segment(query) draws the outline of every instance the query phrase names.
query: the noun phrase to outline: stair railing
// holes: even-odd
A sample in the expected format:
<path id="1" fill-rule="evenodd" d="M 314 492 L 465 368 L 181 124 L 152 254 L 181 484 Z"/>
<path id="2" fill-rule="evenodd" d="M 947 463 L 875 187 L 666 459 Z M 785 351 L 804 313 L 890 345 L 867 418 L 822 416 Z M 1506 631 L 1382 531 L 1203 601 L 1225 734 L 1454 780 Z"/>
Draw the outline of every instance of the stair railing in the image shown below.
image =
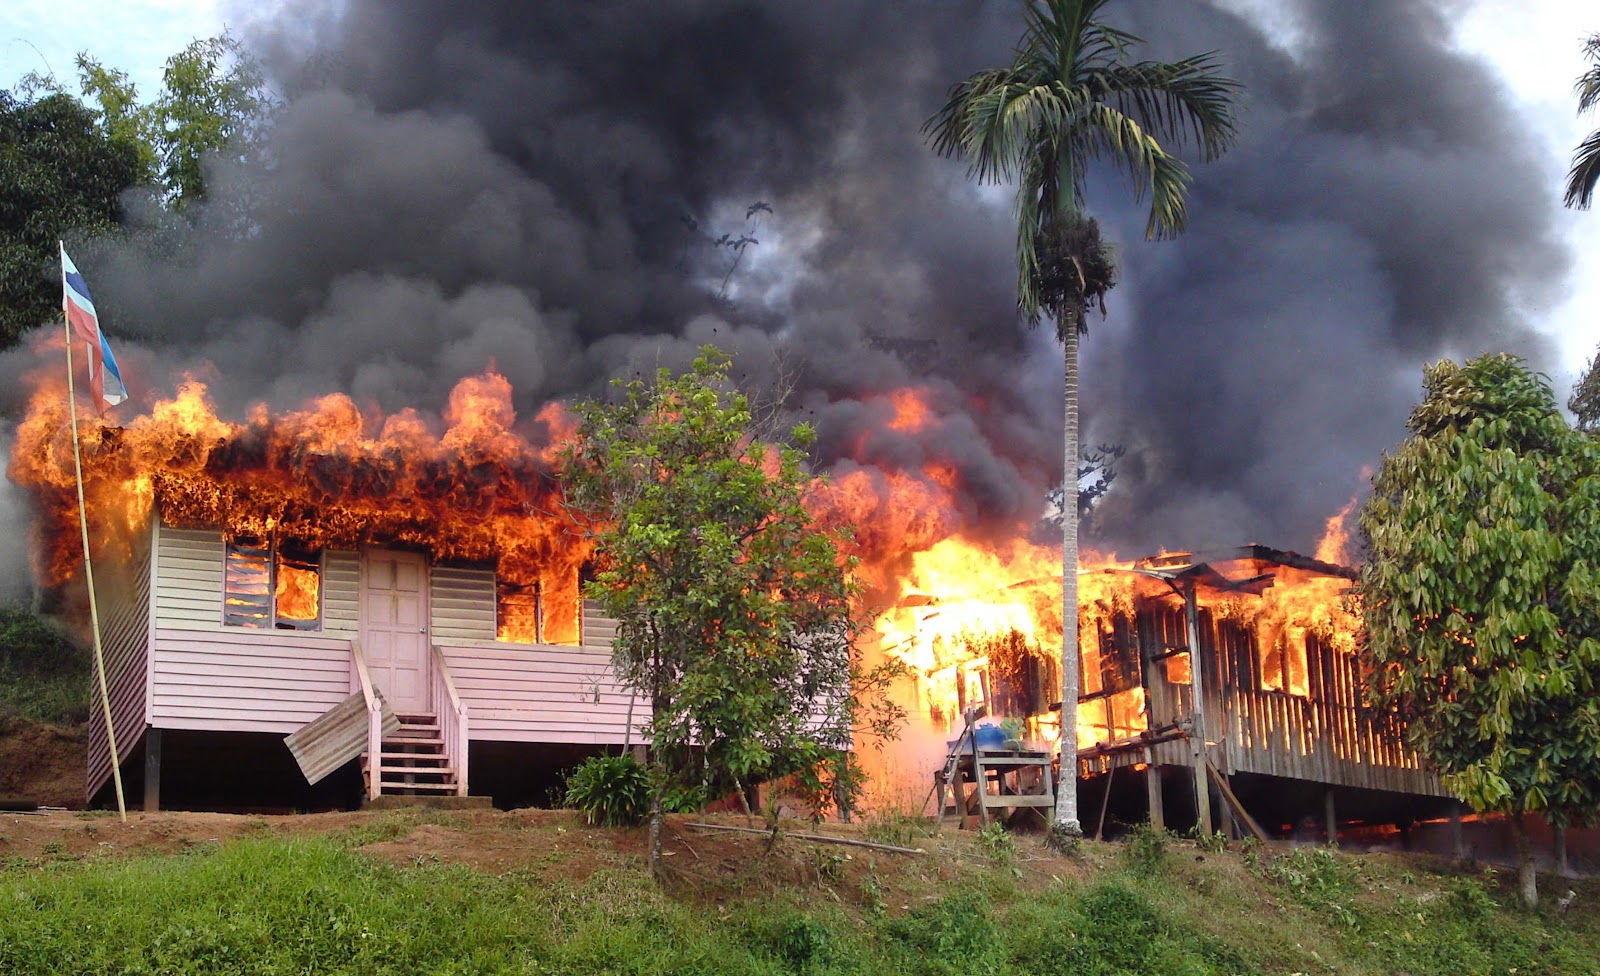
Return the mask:
<path id="1" fill-rule="evenodd" d="M 456 796 L 468 796 L 468 751 L 469 747 L 467 710 L 458 693 L 443 653 L 437 645 L 431 645 L 434 666 L 432 670 L 432 699 L 436 704 L 441 738 L 448 765 L 455 769 Z"/>
<path id="2" fill-rule="evenodd" d="M 366 704 L 368 723 L 368 757 L 366 789 L 368 798 L 373 799 L 380 795 L 382 735 L 382 698 L 373 683 L 358 639 L 351 638 L 351 650 L 356 672 Z"/>

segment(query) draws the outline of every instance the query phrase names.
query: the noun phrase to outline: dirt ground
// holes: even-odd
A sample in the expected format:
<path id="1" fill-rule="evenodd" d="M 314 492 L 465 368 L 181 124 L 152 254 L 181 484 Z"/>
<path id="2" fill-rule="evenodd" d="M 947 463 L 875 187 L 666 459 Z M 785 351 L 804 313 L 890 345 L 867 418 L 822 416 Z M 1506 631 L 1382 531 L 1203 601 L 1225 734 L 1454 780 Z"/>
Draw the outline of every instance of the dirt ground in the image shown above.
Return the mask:
<path id="1" fill-rule="evenodd" d="M 84 803 L 86 748 L 83 728 L 67 729 L 0 715 L 0 798 L 31 800 L 43 806 L 83 807 Z"/>
<path id="2" fill-rule="evenodd" d="M 647 854 L 647 830 L 592 828 L 572 811 L 527 809 L 510 811 L 411 809 L 274 816 L 181 812 L 129 813 L 126 824 L 106 811 L 50 811 L 32 814 L 0 813 L 0 863 L 40 863 L 105 859 L 202 849 L 245 837 L 327 835 L 365 854 L 403 868 L 434 864 L 460 864 L 491 875 L 518 874 L 552 880 L 581 881 L 600 870 L 643 868 Z M 988 863 L 972 832 L 948 831 L 915 843 L 945 856 L 931 857 L 785 838 L 770 849 L 765 836 L 704 830 L 690 825 L 697 817 L 670 817 L 664 842 L 669 888 L 697 902 L 716 903 L 765 891 L 824 886 L 846 900 L 895 912 L 911 907 L 970 867 Z M 1016 861 L 1021 884 L 1049 884 L 1052 877 L 1091 871 L 1091 864 L 1044 855 L 1026 855 Z M 783 829 L 863 840 L 860 826 L 829 824 L 817 828 L 796 821 Z M 723 825 L 746 826 L 741 815 L 716 815 L 706 819 Z"/>

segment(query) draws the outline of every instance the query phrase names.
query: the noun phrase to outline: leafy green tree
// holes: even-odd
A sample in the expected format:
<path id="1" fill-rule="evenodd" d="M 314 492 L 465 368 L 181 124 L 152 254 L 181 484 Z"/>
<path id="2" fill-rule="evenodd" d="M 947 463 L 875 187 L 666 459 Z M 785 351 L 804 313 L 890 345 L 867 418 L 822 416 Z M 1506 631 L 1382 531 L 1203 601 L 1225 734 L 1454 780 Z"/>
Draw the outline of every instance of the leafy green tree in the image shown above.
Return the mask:
<path id="1" fill-rule="evenodd" d="M 1600 129 L 1596 129 L 1577 147 L 1569 173 L 1564 201 L 1566 206 L 1585 210 L 1590 206 L 1596 187 L 1600 182 Z M 1576 81 L 1575 89 L 1578 99 L 1578 115 L 1585 114 L 1600 104 L 1600 33 L 1588 38 L 1584 45 L 1585 56 L 1594 64 Z"/>
<path id="2" fill-rule="evenodd" d="M 835 538 L 815 525 L 802 500 L 813 479 L 804 471 L 802 450 L 814 436 L 805 424 L 788 431 L 790 446 L 772 446 L 760 440 L 748 397 L 729 386 L 727 357 L 707 346 L 684 376 L 661 370 L 652 382 L 634 379 L 615 401 L 580 403 L 581 430 L 567 454 L 562 477 L 568 506 L 594 531 L 598 573 L 585 592 L 618 621 L 613 660 L 619 678 L 649 701 L 651 770 L 650 839 L 653 868 L 659 875 L 663 795 L 693 795 L 711 783 L 739 788 L 762 779 L 793 775 L 818 794 L 835 785 L 847 793 L 857 785 L 848 748 L 859 722 L 882 734 L 892 733 L 894 716 L 874 693 L 890 672 L 863 674 L 853 661 L 852 580 Z"/>
<path id="3" fill-rule="evenodd" d="M 1524 898 L 1534 904 L 1538 892 L 1524 815 L 1541 812 L 1557 825 L 1592 819 L 1600 808 L 1600 571 L 1600 445 L 1568 428 L 1546 381 L 1513 356 L 1484 356 L 1462 366 L 1445 360 L 1424 370 L 1425 397 L 1408 418 L 1409 439 L 1383 461 L 1360 521 L 1370 552 L 1359 583 L 1365 623 L 1369 697 L 1404 720 L 1408 742 L 1441 771 L 1448 786 L 1476 810 L 1508 815 L 1517 841 Z"/>
<path id="4" fill-rule="evenodd" d="M 1195 144 L 1206 161 L 1222 155 L 1235 136 L 1233 104 L 1240 85 L 1218 74 L 1217 56 L 1208 53 L 1173 62 L 1132 61 L 1129 54 L 1143 39 L 1096 20 L 1108 0 L 1025 0 L 1024 32 L 1009 66 L 978 72 L 951 88 L 946 103 L 925 125 L 937 153 L 968 159 L 971 176 L 983 182 L 1016 182 L 1018 309 L 1031 326 L 1050 318 L 1063 345 L 1065 378 L 1063 471 L 1074 472 L 1079 454 L 1077 409 L 1079 340 L 1091 306 L 1100 305 L 1115 282 L 1115 262 L 1095 223 L 1084 212 L 1085 182 L 1091 160 L 1106 159 L 1130 176 L 1137 199 L 1151 198 L 1146 233 L 1152 239 L 1173 237 L 1184 229 L 1190 177 L 1186 165 L 1165 147 Z M 1062 770 L 1076 769 L 1075 727 L 1078 692 L 1077 603 L 1078 485 L 1071 484 L 1072 503 L 1063 505 L 1063 703 Z M 1057 847 L 1079 834 L 1075 775 L 1062 775 L 1050 836 Z"/>
<path id="5" fill-rule="evenodd" d="M 138 149 L 144 182 L 158 185 L 167 201 L 179 207 L 205 196 L 204 163 L 208 156 L 227 152 L 246 156 L 255 150 L 274 103 L 266 89 L 260 64 L 227 32 L 215 37 L 195 40 L 165 63 L 162 91 L 150 102 L 141 102 L 135 85 L 124 71 L 105 67 L 85 51 L 76 58 L 81 91 L 99 106 L 104 127 L 113 139 L 124 140 Z"/>
<path id="6" fill-rule="evenodd" d="M 12 345 L 22 333 L 60 316 L 61 290 L 57 260 L 58 239 L 96 234 L 113 228 L 121 215 L 119 196 L 139 179 L 139 161 L 135 148 L 111 137 L 98 123 L 94 113 L 68 94 L 51 94 L 28 100 L 0 90 L 0 347 Z"/>

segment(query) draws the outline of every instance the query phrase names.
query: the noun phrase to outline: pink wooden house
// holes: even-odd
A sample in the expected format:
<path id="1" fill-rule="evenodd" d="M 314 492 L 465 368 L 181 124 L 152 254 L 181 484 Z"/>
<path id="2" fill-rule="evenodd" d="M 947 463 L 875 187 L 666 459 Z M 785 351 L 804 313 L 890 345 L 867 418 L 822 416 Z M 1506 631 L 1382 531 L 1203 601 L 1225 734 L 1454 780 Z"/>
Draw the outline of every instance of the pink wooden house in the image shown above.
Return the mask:
<path id="1" fill-rule="evenodd" d="M 497 639 L 507 615 L 521 615 L 542 640 L 541 620 L 561 609 L 569 621 L 577 608 L 540 605 L 540 593 L 505 585 L 491 566 L 447 563 L 414 548 L 307 549 L 284 537 L 228 541 L 216 528 L 173 527 L 157 516 L 122 560 L 96 569 L 118 757 L 134 803 L 141 788 L 146 809 L 156 809 L 167 798 L 183 805 L 287 807 L 340 804 L 384 794 L 493 795 L 502 800 L 536 797 L 537 783 L 588 752 L 639 741 L 629 728 L 647 719 L 647 707 L 614 681 L 609 657 L 615 624 L 584 607 L 575 643 L 510 642 Z M 88 797 L 105 803 L 112 761 L 101 720 L 89 734 Z M 283 740 L 293 734 L 299 743 L 299 770 Z M 309 792 L 308 778 L 322 781 L 324 793 Z"/>

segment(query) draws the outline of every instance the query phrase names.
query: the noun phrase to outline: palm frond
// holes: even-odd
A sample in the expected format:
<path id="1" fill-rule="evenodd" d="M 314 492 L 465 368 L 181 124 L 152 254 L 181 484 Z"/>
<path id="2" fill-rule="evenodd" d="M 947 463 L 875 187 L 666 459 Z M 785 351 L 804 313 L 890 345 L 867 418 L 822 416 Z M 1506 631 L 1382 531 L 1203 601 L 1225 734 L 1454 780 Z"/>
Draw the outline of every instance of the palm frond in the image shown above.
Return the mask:
<path id="1" fill-rule="evenodd" d="M 1577 79 L 1575 91 L 1578 97 L 1578 114 L 1583 115 L 1600 103 L 1600 35 L 1593 35 L 1585 41 L 1584 50 L 1585 56 L 1596 64 Z"/>
<path id="2" fill-rule="evenodd" d="M 1588 209 L 1591 205 L 1596 188 L 1600 183 L 1600 130 L 1595 130 L 1577 148 L 1567 182 L 1564 200 L 1566 207 L 1577 209 Z"/>
<path id="3" fill-rule="evenodd" d="M 1080 82 L 1095 98 L 1108 101 L 1126 114 L 1131 114 L 1159 138 L 1181 148 L 1194 144 L 1205 162 L 1218 158 L 1230 147 L 1237 135 L 1233 107 L 1242 85 L 1218 73 L 1221 64 L 1213 52 L 1169 63 L 1145 61 L 1086 72 Z"/>
<path id="4" fill-rule="evenodd" d="M 1132 182 L 1136 200 L 1151 199 L 1146 234 L 1149 239 L 1169 239 L 1181 233 L 1186 223 L 1186 196 L 1190 179 L 1187 168 L 1180 159 L 1165 150 L 1158 139 L 1130 116 L 1105 103 L 1095 103 L 1088 116 L 1084 142 L 1087 152 L 1094 157 L 1107 159 L 1127 173 Z"/>

